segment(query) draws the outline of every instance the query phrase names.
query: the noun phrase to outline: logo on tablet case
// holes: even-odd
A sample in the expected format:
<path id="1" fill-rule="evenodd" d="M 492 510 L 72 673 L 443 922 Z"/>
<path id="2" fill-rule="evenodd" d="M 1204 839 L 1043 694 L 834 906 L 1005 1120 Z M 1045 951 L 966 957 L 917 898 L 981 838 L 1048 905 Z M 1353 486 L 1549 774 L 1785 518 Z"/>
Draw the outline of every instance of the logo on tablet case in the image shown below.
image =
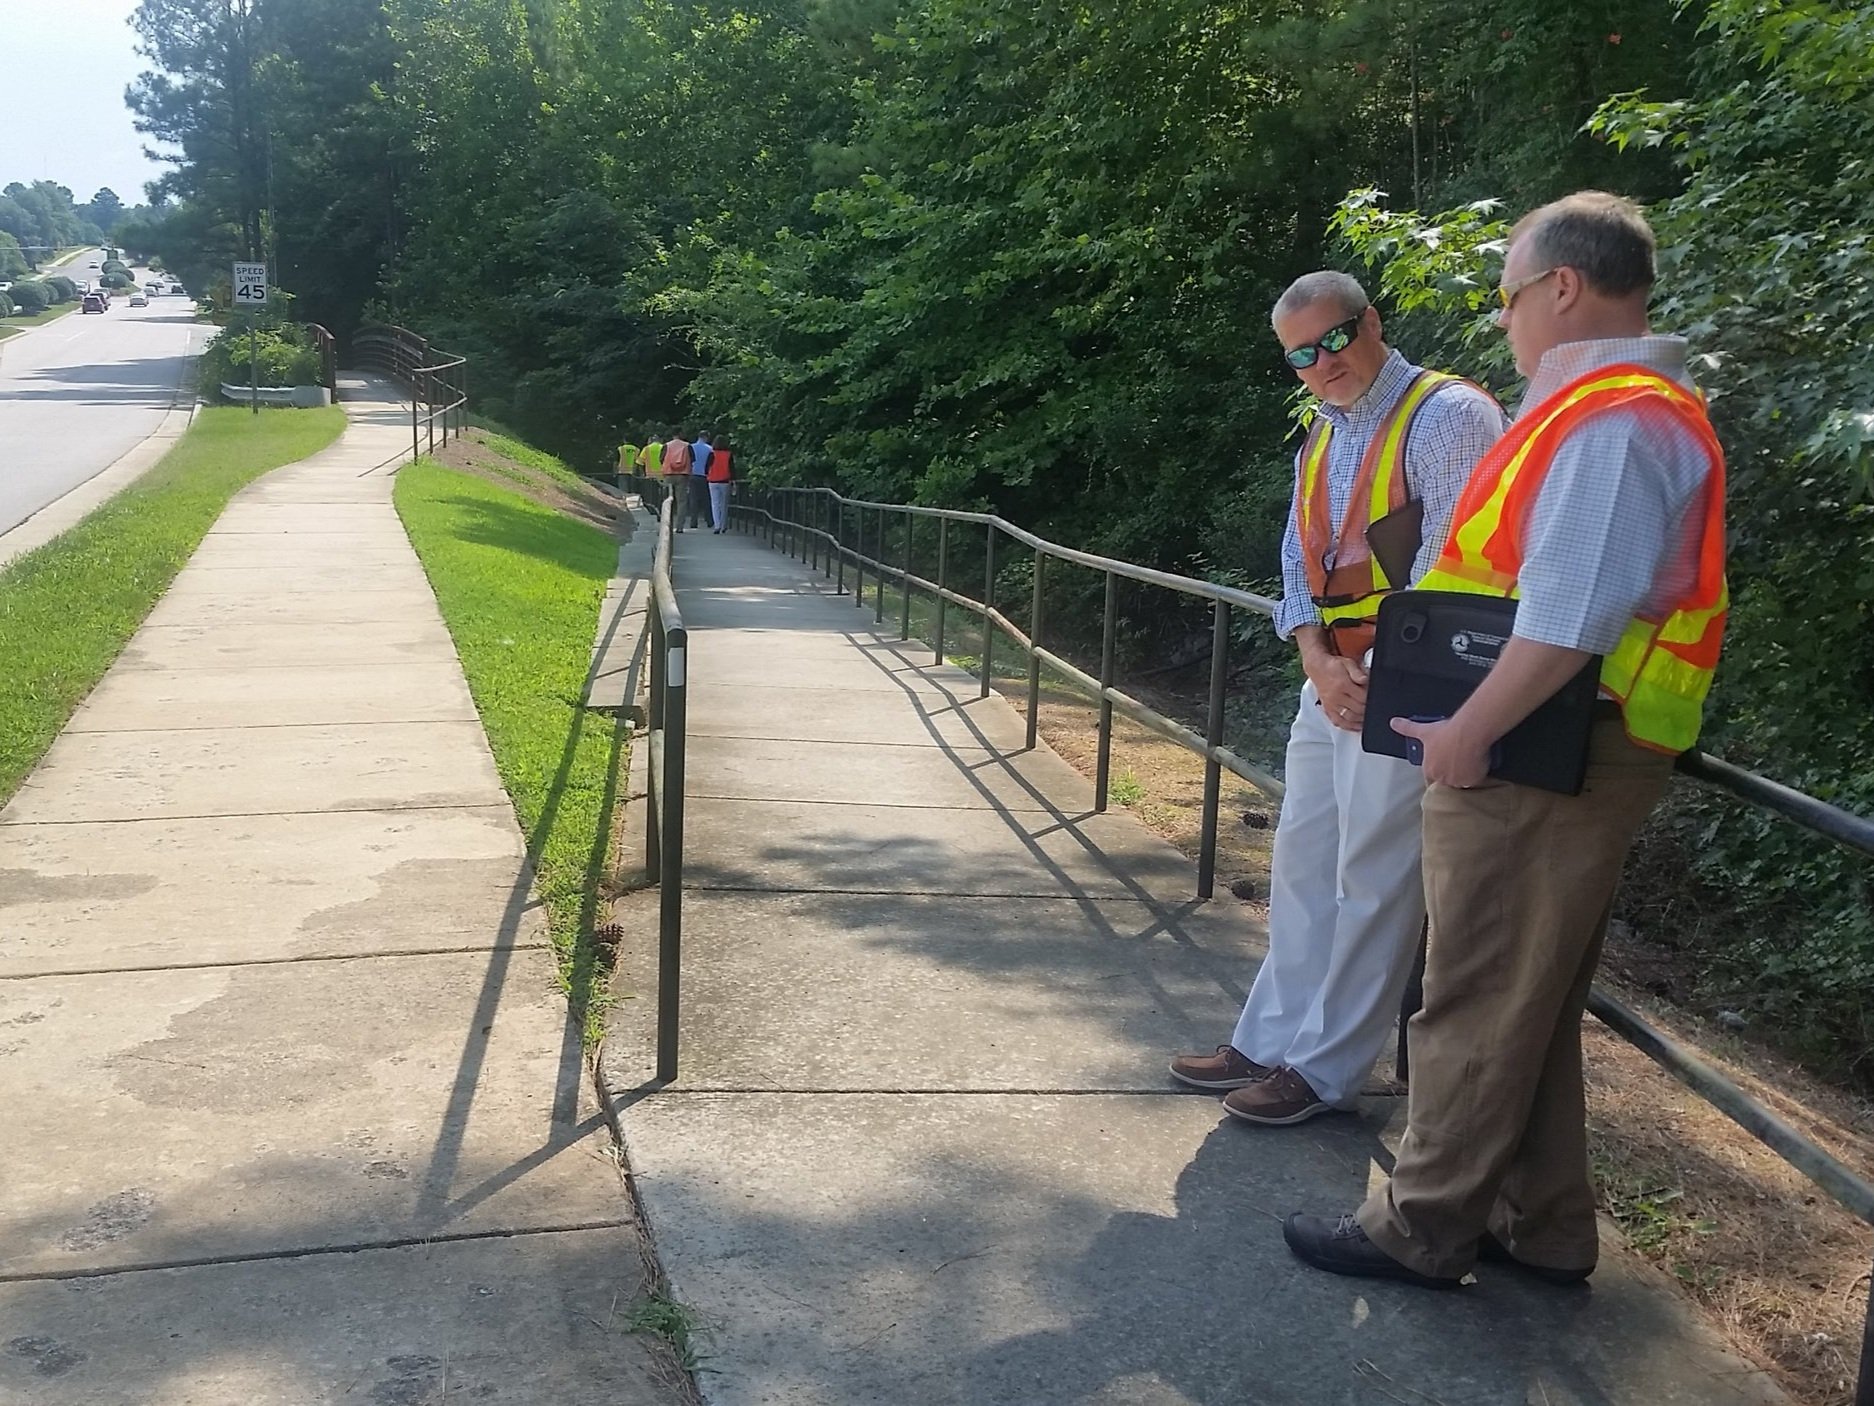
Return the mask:
<path id="1" fill-rule="evenodd" d="M 1472 630 L 1455 632 L 1450 638 L 1450 646 L 1454 656 L 1468 666 L 1487 671 L 1494 665 L 1506 641 L 1504 636 Z"/>

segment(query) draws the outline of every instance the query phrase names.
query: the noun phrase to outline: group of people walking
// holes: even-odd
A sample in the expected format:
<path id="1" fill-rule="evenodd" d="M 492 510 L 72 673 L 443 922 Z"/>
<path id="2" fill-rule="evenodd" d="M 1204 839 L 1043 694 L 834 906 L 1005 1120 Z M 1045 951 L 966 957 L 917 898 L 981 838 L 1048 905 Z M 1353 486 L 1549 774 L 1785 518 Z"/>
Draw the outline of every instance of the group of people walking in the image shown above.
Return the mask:
<path id="1" fill-rule="evenodd" d="M 684 514 L 689 528 L 696 528 L 701 520 L 714 534 L 727 531 L 731 486 L 734 481 L 733 451 L 726 438 L 705 430 L 691 437 L 688 431 L 672 431 L 663 439 L 653 438 L 641 446 L 622 445 L 619 452 L 620 472 L 634 472 L 645 478 L 662 478 L 666 490 L 674 499 L 679 519 L 675 530 L 684 531 Z"/>
<path id="2" fill-rule="evenodd" d="M 1441 1288 L 1456 1286 L 1478 1258 L 1507 1262 L 1552 1283 L 1579 1282 L 1595 1268 L 1598 1240 L 1586 1141 L 1580 1024 L 1624 859 L 1636 831 L 1666 786 L 1674 756 L 1694 743 L 1726 619 L 1723 457 L 1687 367 L 1684 339 L 1652 332 L 1646 311 L 1655 273 L 1655 240 L 1640 210 L 1621 197 L 1585 191 L 1531 211 L 1512 230 L 1496 311 L 1528 389 L 1513 421 L 1472 382 L 1415 365 L 1385 342 L 1380 316 L 1354 278 L 1328 271 L 1302 276 L 1275 303 L 1271 321 L 1287 362 L 1320 406 L 1296 461 L 1296 487 L 1283 547 L 1284 593 L 1275 628 L 1297 646 L 1305 678 L 1287 752 L 1286 791 L 1273 848 L 1268 951 L 1228 1044 L 1171 1061 L 1177 1081 L 1225 1093 L 1224 1110 L 1247 1124 L 1278 1128 L 1352 1106 L 1387 1039 L 1428 918 L 1423 1007 L 1411 1020 L 1408 1120 L 1391 1178 L 1353 1211 L 1288 1216 L 1283 1234 L 1295 1254 L 1317 1268 Z M 1388 720 L 1419 745 L 1422 765 L 1363 750 L 1369 657 L 1380 600 L 1394 588 L 1366 538 L 1373 523 L 1408 506 L 1423 522 L 1410 585 L 1517 598 L 1513 634 L 1470 699 L 1443 721 Z M 1571 796 L 1490 776 L 1492 746 L 1594 659 L 1600 682 L 1583 790 Z"/>

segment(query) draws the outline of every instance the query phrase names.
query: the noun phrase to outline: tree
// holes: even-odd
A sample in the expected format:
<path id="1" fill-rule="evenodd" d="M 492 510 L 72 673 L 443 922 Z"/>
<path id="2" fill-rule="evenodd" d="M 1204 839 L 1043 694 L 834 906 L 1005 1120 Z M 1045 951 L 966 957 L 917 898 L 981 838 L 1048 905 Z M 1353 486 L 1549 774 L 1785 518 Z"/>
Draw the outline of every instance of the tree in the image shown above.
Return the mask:
<path id="1" fill-rule="evenodd" d="M 119 197 L 110 188 L 101 188 L 81 210 L 82 215 L 97 227 L 102 234 L 109 235 L 113 230 L 125 207 Z"/>

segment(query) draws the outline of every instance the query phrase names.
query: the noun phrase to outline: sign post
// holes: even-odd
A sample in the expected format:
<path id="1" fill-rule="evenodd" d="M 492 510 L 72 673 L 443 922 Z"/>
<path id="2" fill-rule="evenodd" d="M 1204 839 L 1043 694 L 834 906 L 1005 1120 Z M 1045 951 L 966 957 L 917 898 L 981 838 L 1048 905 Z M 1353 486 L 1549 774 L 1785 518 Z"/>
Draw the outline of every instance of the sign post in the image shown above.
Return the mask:
<path id="1" fill-rule="evenodd" d="M 249 308 L 250 354 L 250 412 L 258 415 L 257 308 L 264 307 L 268 299 L 268 271 L 265 263 L 246 263 L 238 262 L 233 264 L 233 305 Z"/>

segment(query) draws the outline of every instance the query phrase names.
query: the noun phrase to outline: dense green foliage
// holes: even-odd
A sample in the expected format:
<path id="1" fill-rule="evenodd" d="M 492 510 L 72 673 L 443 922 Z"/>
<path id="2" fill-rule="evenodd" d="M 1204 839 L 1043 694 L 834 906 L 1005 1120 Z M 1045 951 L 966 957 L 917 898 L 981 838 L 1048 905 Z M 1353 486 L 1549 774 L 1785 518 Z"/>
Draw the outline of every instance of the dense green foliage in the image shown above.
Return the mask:
<path id="1" fill-rule="evenodd" d="M 1698 98 L 1664 104 L 1625 94 L 1606 102 L 1589 124 L 1616 144 L 1673 152 L 1684 186 L 1653 209 L 1663 247 L 1658 322 L 1693 338 L 1699 376 L 1727 451 L 1733 616 L 1725 654 L 1701 745 L 1844 807 L 1874 814 L 1874 366 L 1856 350 L 1874 340 L 1874 252 L 1867 218 L 1874 198 L 1874 10 L 1767 11 L 1744 0 L 1716 0 L 1707 13 Z M 1804 831 L 1707 791 L 1682 786 L 1648 840 L 1658 867 L 1681 863 L 1703 881 L 1704 893 L 1676 893 L 1659 929 L 1713 965 L 1712 984 L 1729 1005 L 1765 1011 L 1824 1056 L 1862 1064 L 1874 1049 L 1874 878 L 1865 859 L 1820 843 Z M 1486 308 L 1490 250 L 1509 232 L 1491 208 L 1459 209 L 1428 218 L 1385 210 L 1366 192 L 1345 204 L 1337 223 L 1407 314 L 1416 341 L 1459 363 L 1506 371 Z M 1662 906 L 1658 893 L 1633 893 L 1640 910 Z"/>
<path id="2" fill-rule="evenodd" d="M 1659 324 L 1692 337 L 1731 456 L 1737 610 L 1710 737 L 1714 747 L 1811 790 L 1864 808 L 1874 803 L 1874 574 L 1868 547 L 1874 404 L 1867 212 L 1874 207 L 1874 0 L 1507 0 L 1485 12 L 1452 0 L 1337 0 L 1322 6 L 1153 0 L 1094 7 L 998 0 L 664 0 L 644 5 L 577 0 L 144 0 L 137 22 L 157 68 L 132 95 L 146 128 L 185 153 L 156 210 L 119 224 L 203 290 L 238 252 L 264 252 L 309 317 L 345 332 L 366 313 L 404 322 L 471 360 L 478 404 L 580 467 L 601 471 L 619 441 L 710 423 L 734 434 L 744 474 L 1001 511 L 1060 540 L 1245 583 L 1270 580 L 1288 487 L 1295 383 L 1277 358 L 1265 311 L 1288 278 L 1323 263 L 1370 263 L 1393 338 L 1411 353 L 1515 388 L 1485 306 L 1506 218 L 1568 189 L 1603 184 L 1649 202 L 1663 237 Z M 1711 963 L 1727 1004 L 1802 1011 L 1858 1058 L 1872 1047 L 1859 1005 L 1874 971 L 1867 869 L 1787 828 L 1692 798 L 1653 841 L 1679 845 L 1746 919 L 1775 912 L 1777 924 L 1731 925 Z M 1134 653 L 1171 649 L 1203 624 L 1141 600 L 1125 622 Z M 1070 634 L 1077 612 L 1066 598 L 1051 613 Z M 1734 973 L 1767 971 L 1775 983 L 1756 991 Z"/>
<path id="3" fill-rule="evenodd" d="M 241 385 L 257 384 L 252 378 L 257 363 L 259 385 L 267 388 L 319 385 L 322 371 L 319 353 L 304 328 L 290 323 L 277 326 L 257 328 L 251 335 L 244 327 L 223 329 L 210 341 L 198 364 L 198 383 L 211 398 L 222 383 Z"/>
<path id="4" fill-rule="evenodd" d="M 0 276 L 12 276 L 4 270 L 10 253 L 23 253 L 25 265 L 36 267 L 51 257 L 56 249 L 101 241 L 103 235 L 87 214 L 88 207 L 75 206 L 70 189 L 49 180 L 36 180 L 29 185 L 18 182 L 8 183 L 0 193 L 0 234 L 8 242 L 0 243 Z"/>
<path id="5" fill-rule="evenodd" d="M 54 302 L 52 289 L 45 282 L 36 280 L 22 280 L 14 282 L 8 292 L 11 300 L 18 311 L 27 314 L 42 312 Z"/>

